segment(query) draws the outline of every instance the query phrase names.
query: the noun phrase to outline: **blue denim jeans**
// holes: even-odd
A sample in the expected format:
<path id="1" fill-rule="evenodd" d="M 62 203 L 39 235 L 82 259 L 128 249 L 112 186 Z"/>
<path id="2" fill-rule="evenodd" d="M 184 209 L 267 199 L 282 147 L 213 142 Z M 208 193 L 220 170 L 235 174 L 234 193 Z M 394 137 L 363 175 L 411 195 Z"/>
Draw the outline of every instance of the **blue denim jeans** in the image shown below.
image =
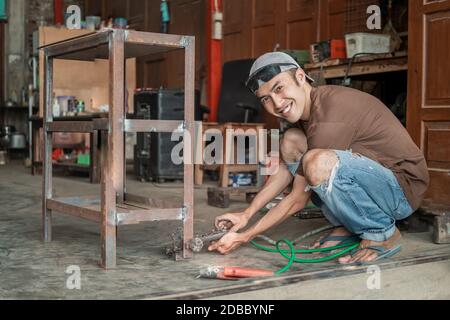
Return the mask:
<path id="1" fill-rule="evenodd" d="M 320 207 L 324 215 L 333 226 L 343 226 L 348 230 L 364 239 L 375 241 L 385 241 L 395 233 L 395 221 L 403 219 L 411 215 L 413 211 L 406 198 L 402 189 L 392 171 L 384 167 L 380 164 L 366 157 L 348 151 L 334 150 L 338 158 L 338 162 L 333 169 L 329 179 L 316 186 L 308 186 L 313 192 L 311 198 L 314 204 Z M 299 163 L 294 164 L 288 164 L 288 169 L 295 174 L 295 170 Z"/>

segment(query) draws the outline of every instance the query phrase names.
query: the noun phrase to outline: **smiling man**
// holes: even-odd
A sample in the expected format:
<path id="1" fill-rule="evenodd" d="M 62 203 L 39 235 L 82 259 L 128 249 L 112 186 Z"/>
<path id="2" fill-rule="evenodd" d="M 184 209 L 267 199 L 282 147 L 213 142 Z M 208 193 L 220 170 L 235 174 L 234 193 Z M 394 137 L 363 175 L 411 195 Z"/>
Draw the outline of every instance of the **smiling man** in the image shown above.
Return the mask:
<path id="1" fill-rule="evenodd" d="M 361 238 L 360 247 L 349 255 L 338 259 L 342 263 L 367 262 L 389 257 L 400 250 L 399 242 L 401 235 L 394 222 L 408 217 L 419 207 L 429 182 L 428 172 L 424 156 L 412 140 L 404 127 L 383 103 L 369 94 L 349 88 L 329 85 L 313 88 L 308 81 L 312 81 L 289 55 L 279 52 L 271 52 L 263 55 L 254 62 L 246 85 L 260 100 L 266 111 L 302 128 L 306 136 L 308 150 L 299 163 L 296 173 L 290 203 L 268 213 L 253 226 L 242 232 L 236 232 L 245 227 L 251 214 L 229 213 L 216 218 L 216 227 L 230 220 L 234 228 L 208 249 L 225 254 L 229 252 L 280 222 L 305 205 L 310 196 L 314 203 L 320 206 L 327 220 L 335 226 L 331 233 L 317 241 L 314 247 L 325 247 L 337 245 L 350 239 Z"/>

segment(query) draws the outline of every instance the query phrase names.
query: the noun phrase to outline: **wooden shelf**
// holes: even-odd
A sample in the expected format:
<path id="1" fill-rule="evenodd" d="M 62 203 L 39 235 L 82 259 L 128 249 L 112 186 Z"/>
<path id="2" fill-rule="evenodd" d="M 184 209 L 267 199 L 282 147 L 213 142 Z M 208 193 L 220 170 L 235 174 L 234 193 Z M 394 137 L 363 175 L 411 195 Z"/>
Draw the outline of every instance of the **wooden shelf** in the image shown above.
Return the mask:
<path id="1" fill-rule="evenodd" d="M 48 49 L 50 57 L 67 60 L 92 61 L 99 59 L 108 59 L 109 55 L 109 37 L 113 30 L 106 30 L 84 35 L 68 40 L 54 43 L 39 48 Z M 188 40 L 188 36 L 165 34 L 164 38 L 161 37 L 161 34 L 131 30 L 125 31 L 124 52 L 125 59 L 146 56 L 153 54 L 169 52 L 170 51 L 183 48 Z"/>
<path id="2" fill-rule="evenodd" d="M 346 77 L 345 76 L 348 71 L 348 76 L 353 76 L 373 74 L 407 70 L 407 58 L 406 53 L 391 54 L 386 54 L 363 56 L 355 58 L 349 69 L 349 65 L 352 59 L 335 59 L 313 64 L 306 64 L 304 70 L 310 74 L 317 73 L 321 73 L 321 76 L 326 79 Z"/>

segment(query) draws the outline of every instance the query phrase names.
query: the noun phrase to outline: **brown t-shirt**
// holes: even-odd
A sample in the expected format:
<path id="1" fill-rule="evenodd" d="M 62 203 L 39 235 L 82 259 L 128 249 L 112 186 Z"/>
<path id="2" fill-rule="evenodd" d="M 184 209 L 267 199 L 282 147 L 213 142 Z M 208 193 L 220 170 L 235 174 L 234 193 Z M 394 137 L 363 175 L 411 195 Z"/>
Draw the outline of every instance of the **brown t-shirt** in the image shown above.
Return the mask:
<path id="1" fill-rule="evenodd" d="M 326 149 L 351 150 L 376 161 L 393 172 L 404 192 L 411 206 L 414 210 L 419 207 L 429 182 L 429 176 L 425 159 L 422 153 L 412 140 L 407 131 L 389 109 L 380 101 L 372 95 L 353 89 L 340 86 L 325 85 L 311 90 L 311 109 L 309 122 L 299 122 L 307 136 L 308 149 Z M 301 165 L 297 173 L 302 174 Z"/>

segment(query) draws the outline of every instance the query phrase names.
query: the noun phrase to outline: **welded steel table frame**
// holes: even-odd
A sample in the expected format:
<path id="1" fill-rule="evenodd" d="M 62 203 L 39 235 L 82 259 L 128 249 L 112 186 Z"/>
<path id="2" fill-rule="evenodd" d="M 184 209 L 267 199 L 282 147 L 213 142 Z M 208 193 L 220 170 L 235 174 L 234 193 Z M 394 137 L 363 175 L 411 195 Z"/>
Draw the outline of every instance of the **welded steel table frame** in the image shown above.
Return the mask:
<path id="1" fill-rule="evenodd" d="M 89 132 L 90 148 L 89 152 L 90 158 L 90 163 L 88 167 L 89 175 L 90 182 L 96 184 L 100 182 L 100 178 L 99 147 L 99 130 L 93 130 Z M 30 141 L 31 145 L 31 174 L 35 175 L 38 168 L 42 167 L 42 162 L 36 160 L 36 154 L 39 147 L 37 145 L 36 140 L 41 138 L 39 129 L 43 127 L 43 118 L 37 116 L 31 116 L 29 120 L 31 124 L 31 132 L 32 132 Z M 99 117 L 99 113 L 94 115 L 84 116 L 64 117 L 60 117 L 54 120 L 63 120 L 68 121 L 69 119 L 72 121 L 83 121 L 92 120 Z M 77 167 L 73 164 L 70 164 L 66 167 L 70 168 Z M 82 166 L 78 166 L 78 168 L 83 168 Z M 59 166 L 61 164 L 55 164 Z"/>
<path id="2" fill-rule="evenodd" d="M 93 221 L 101 224 L 101 266 L 107 269 L 116 267 L 116 252 L 117 226 L 151 221 L 168 220 L 180 220 L 183 225 L 183 243 L 187 244 L 193 237 L 194 196 L 193 191 L 193 164 L 184 163 L 184 196 L 182 205 L 174 205 L 158 199 L 153 199 L 138 195 L 127 194 L 125 185 L 124 136 L 125 132 L 178 132 L 189 133 L 190 137 L 194 137 L 194 116 L 195 38 L 191 36 L 161 34 L 126 30 L 112 29 L 75 38 L 42 47 L 44 51 L 45 79 L 45 100 L 43 158 L 42 234 L 44 241 L 49 242 L 52 238 L 52 211 L 57 211 Z M 124 107 L 125 97 L 125 59 L 174 50 L 185 49 L 185 82 L 184 121 L 168 120 L 135 120 L 126 118 Z M 80 60 L 109 59 L 110 82 L 109 87 L 110 108 L 108 118 L 89 121 L 54 121 L 52 117 L 53 63 L 54 58 L 59 59 Z M 102 158 L 101 191 L 100 199 L 85 197 L 63 198 L 54 198 L 52 189 L 52 132 L 87 132 L 98 129 L 103 134 L 101 153 Z M 183 246 L 182 251 L 177 254 L 176 259 L 192 258 L 193 254 L 189 247 Z M 191 139 L 183 139 L 185 151 L 188 142 L 192 148 Z"/>

